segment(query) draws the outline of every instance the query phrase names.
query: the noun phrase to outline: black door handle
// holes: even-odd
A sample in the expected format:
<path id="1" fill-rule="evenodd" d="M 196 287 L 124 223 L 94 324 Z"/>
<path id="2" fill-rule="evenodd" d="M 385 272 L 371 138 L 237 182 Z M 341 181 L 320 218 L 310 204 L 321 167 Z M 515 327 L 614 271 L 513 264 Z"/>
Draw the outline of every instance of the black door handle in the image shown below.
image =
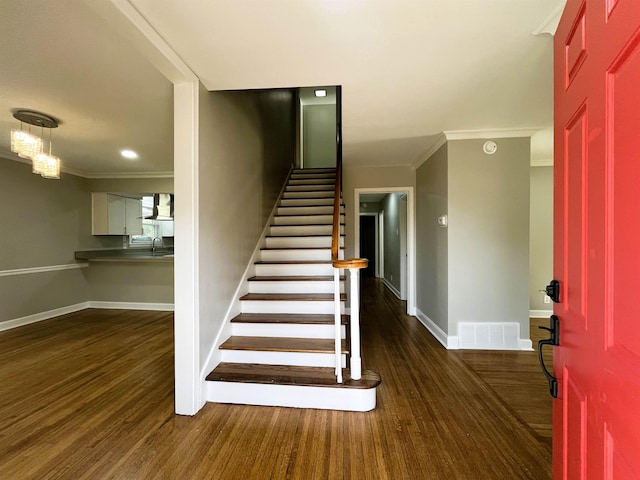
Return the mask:
<path id="1" fill-rule="evenodd" d="M 560 283 L 556 280 L 552 280 L 549 285 L 546 286 L 545 291 L 546 295 L 549 296 L 554 303 L 559 303 L 560 299 Z"/>
<path id="2" fill-rule="evenodd" d="M 559 346 L 560 343 L 559 338 L 559 318 L 555 315 L 550 316 L 550 328 L 540 326 L 539 328 L 550 332 L 550 338 L 538 342 L 538 357 L 543 372 L 549 384 L 550 395 L 554 398 L 558 398 L 558 384 L 557 380 L 548 370 L 545 365 L 543 357 L 542 350 L 545 345 L 554 346 Z"/>

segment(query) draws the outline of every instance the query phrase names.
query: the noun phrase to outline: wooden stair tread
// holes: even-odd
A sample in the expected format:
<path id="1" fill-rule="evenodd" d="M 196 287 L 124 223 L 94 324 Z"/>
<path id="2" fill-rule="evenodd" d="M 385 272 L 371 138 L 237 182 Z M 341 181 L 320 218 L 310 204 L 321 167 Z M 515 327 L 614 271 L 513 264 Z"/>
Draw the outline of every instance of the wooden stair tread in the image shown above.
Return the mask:
<path id="1" fill-rule="evenodd" d="M 331 216 L 334 214 L 331 212 L 329 213 L 300 213 L 284 214 L 280 214 L 276 215 L 276 217 L 280 217 L 282 218 L 300 216 L 299 217 L 305 216 L 304 217 L 327 216 Z M 280 208 L 296 208 L 294 207 L 277 207 Z M 342 216 L 346 215 L 344 213 L 340 213 L 341 217 Z"/>
<path id="2" fill-rule="evenodd" d="M 331 234 L 306 234 L 294 235 L 288 234 L 290 235 L 267 235 L 266 238 L 297 238 L 301 237 L 305 238 L 312 237 L 331 237 Z M 345 234 L 340 234 L 341 237 L 345 237 Z"/>
<path id="3" fill-rule="evenodd" d="M 343 369 L 343 384 L 336 384 L 335 369 L 330 367 L 310 367 L 252 364 L 245 364 L 222 362 L 207 376 L 206 381 L 219 381 L 285 385 L 369 389 L 377 387 L 381 381 L 380 377 L 377 373 L 367 370 L 363 371 L 360 380 L 354 380 L 350 378 L 349 370 Z"/>
<path id="4" fill-rule="evenodd" d="M 250 323 L 289 324 L 302 324 L 317 325 L 334 324 L 334 315 L 330 314 L 278 314 L 256 313 L 241 313 L 231 320 L 232 323 Z M 349 319 L 349 315 L 341 315 L 341 324 L 347 324 Z"/>
<path id="5" fill-rule="evenodd" d="M 271 224 L 271 227 L 290 227 L 309 226 L 331 226 L 334 224 L 330 223 L 307 223 L 303 224 Z M 340 226 L 345 226 L 345 223 L 340 223 Z"/>
<path id="6" fill-rule="evenodd" d="M 289 264 L 297 265 L 310 264 L 316 265 L 323 264 L 332 264 L 331 260 L 283 260 L 279 261 L 273 260 L 275 261 L 256 261 L 255 264 L 265 265 L 266 264 L 284 265 Z"/>
<path id="7" fill-rule="evenodd" d="M 335 277 L 331 276 L 255 276 L 249 278 L 248 281 L 333 281 Z M 345 280 L 345 276 L 341 276 L 339 280 L 343 281 Z"/>
<path id="8" fill-rule="evenodd" d="M 325 251 L 327 250 L 331 250 L 331 247 L 272 247 L 270 248 L 262 248 L 261 251 L 272 251 L 293 250 L 306 250 L 304 251 L 313 250 L 321 250 Z M 344 247 L 340 247 L 340 249 L 344 249 Z"/>
<path id="9" fill-rule="evenodd" d="M 326 205 L 322 204 L 318 205 L 279 205 L 278 207 L 279 209 L 298 208 L 305 208 L 324 207 L 333 208 L 333 202 L 332 204 Z M 346 206 L 345 205 L 344 203 L 340 203 L 341 208 L 342 207 Z M 308 199 L 303 199 L 306 200 L 314 200 L 314 198 L 306 198 Z M 326 200 L 326 198 L 322 198 L 320 199 Z M 283 200 L 288 200 L 286 199 L 280 199 Z"/>
<path id="10" fill-rule="evenodd" d="M 327 353 L 331 354 L 335 353 L 335 346 L 334 339 L 291 338 L 275 337 L 259 337 L 237 336 L 232 336 L 218 348 L 225 350 L 263 351 L 282 352 L 313 353 Z M 343 338 L 342 343 L 342 353 L 348 354 L 347 342 Z"/>
<path id="11" fill-rule="evenodd" d="M 334 293 L 250 293 L 241 297 L 240 300 L 247 301 L 334 301 Z M 342 302 L 346 300 L 346 294 L 341 294 L 340 298 Z"/>

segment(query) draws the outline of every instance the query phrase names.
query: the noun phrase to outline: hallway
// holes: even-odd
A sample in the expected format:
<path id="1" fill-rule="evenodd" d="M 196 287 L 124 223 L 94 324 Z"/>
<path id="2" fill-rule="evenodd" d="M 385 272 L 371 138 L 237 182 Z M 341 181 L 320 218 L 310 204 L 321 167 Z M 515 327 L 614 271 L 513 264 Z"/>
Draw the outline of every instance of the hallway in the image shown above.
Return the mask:
<path id="1" fill-rule="evenodd" d="M 160 312 L 89 310 L 0 333 L 0 375 L 4 380 L 0 395 L 0 469 L 7 478 L 68 479 L 130 478 L 135 479 L 428 479 L 509 480 L 550 478 L 550 448 L 542 414 L 523 411 L 521 405 L 497 386 L 518 382 L 520 373 L 537 380 L 530 391 L 519 390 L 538 406 L 545 405 L 547 392 L 541 372 L 534 372 L 535 352 L 448 352 L 413 318 L 403 314 L 403 305 L 376 280 L 363 278 L 362 301 L 363 365 L 382 374 L 376 411 L 362 413 L 208 404 L 193 418 L 173 415 L 173 328 L 171 315 Z M 489 369 L 487 355 L 496 360 Z M 497 380 L 490 372 L 498 370 Z"/>

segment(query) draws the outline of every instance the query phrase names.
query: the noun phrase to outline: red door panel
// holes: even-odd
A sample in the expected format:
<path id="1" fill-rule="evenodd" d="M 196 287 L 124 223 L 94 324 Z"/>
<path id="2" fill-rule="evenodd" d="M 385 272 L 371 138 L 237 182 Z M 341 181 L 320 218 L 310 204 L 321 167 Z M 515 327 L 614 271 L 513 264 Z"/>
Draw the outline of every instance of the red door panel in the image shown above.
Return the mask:
<path id="1" fill-rule="evenodd" d="M 554 275 L 561 285 L 560 303 L 555 305 L 555 313 L 560 319 L 560 345 L 554 352 L 554 371 L 560 386 L 558 400 L 554 401 L 554 479 L 591 479 L 640 480 L 640 0 L 568 0 L 555 40 L 555 140 Z"/>

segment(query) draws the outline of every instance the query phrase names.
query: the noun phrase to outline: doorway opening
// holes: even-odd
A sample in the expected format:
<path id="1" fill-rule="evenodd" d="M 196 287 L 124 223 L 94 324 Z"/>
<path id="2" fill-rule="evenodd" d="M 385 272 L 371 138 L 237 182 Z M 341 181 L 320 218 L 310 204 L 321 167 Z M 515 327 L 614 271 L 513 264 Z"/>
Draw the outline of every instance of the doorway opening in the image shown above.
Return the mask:
<path id="1" fill-rule="evenodd" d="M 400 299 L 407 301 L 407 314 L 415 316 L 415 251 L 414 198 L 413 187 L 388 187 L 384 188 L 355 188 L 355 197 L 354 221 L 355 229 L 355 257 L 369 258 L 369 268 L 362 271 L 362 275 L 380 278 L 387 288 Z"/>

